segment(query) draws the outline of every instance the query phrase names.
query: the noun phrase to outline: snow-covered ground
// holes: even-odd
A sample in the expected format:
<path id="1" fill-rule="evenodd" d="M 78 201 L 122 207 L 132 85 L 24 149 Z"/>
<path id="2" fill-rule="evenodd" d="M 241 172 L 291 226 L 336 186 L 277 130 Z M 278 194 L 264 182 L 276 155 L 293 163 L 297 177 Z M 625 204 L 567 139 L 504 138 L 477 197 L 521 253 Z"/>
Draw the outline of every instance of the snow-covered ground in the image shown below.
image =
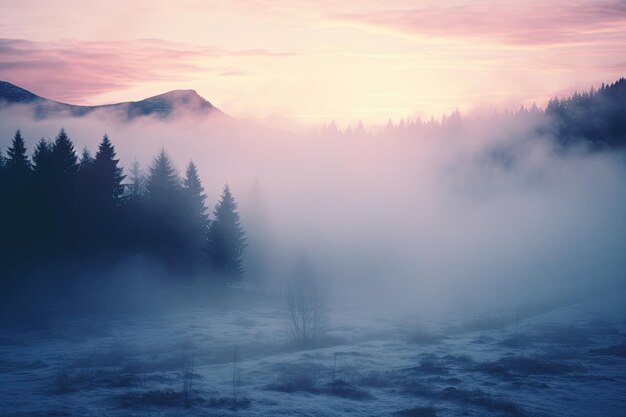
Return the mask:
<path id="1" fill-rule="evenodd" d="M 455 314 L 427 324 L 417 316 L 393 316 L 354 308 L 332 309 L 329 314 L 329 332 L 316 349 L 300 350 L 292 344 L 281 302 L 259 302 L 244 308 L 190 308 L 124 317 L 109 315 L 70 320 L 57 320 L 40 330 L 4 331 L 0 337 L 0 414 L 10 416 L 213 416 L 463 416 L 626 416 L 626 320 L 622 295 L 528 312 L 484 312 L 480 314 Z M 184 381 L 191 382 L 191 397 L 185 406 L 183 390 Z M 232 361 L 236 350 L 241 360 Z M 233 389 L 238 399 L 233 403 Z"/>

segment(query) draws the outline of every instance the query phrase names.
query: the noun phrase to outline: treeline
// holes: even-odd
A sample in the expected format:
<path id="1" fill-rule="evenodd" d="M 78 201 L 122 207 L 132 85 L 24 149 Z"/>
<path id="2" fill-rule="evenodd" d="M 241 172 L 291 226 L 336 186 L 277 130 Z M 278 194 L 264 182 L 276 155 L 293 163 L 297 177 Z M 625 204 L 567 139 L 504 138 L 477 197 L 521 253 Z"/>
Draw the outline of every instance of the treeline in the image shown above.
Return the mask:
<path id="1" fill-rule="evenodd" d="M 601 88 L 575 93 L 571 97 L 551 99 L 544 111 L 534 104 L 529 107 L 522 106 L 518 110 L 495 113 L 491 119 L 486 119 L 484 123 L 501 122 L 530 127 L 527 133 L 554 138 L 563 147 L 585 143 L 593 149 L 618 148 L 626 146 L 626 78 L 622 78 L 611 84 L 602 84 Z M 433 117 L 426 121 L 419 118 L 411 119 L 402 119 L 396 124 L 390 120 L 380 134 L 387 138 L 401 138 L 428 137 L 435 138 L 449 134 L 462 134 L 466 120 L 462 118 L 460 113 L 457 109 L 449 115 L 437 120 Z M 358 123 L 356 127 L 340 130 L 334 121 L 322 127 L 320 135 L 362 138 L 372 134 L 367 131 L 362 122 Z"/>
<path id="2" fill-rule="evenodd" d="M 621 147 L 626 145 L 626 78 L 622 78 L 609 85 L 602 84 L 600 88 L 573 94 L 571 97 L 562 99 L 553 98 L 546 107 L 545 114 L 550 118 L 555 136 L 564 145 L 575 143 L 585 140 L 597 147 Z"/>
<path id="3" fill-rule="evenodd" d="M 42 139 L 37 143 L 30 157 L 21 132 L 17 131 L 5 154 L 0 154 L 0 219 L 2 227 L 0 234 L 0 272 L 7 281 L 25 276 L 29 271 L 49 265 L 81 264 L 85 261 L 108 264 L 136 255 L 146 256 L 185 276 L 204 275 L 209 279 L 237 280 L 241 277 L 245 238 L 234 197 L 226 184 L 211 216 L 207 210 L 205 193 L 195 163 L 189 162 L 184 177 L 180 178 L 164 150 L 157 154 L 145 175 L 136 161 L 126 175 L 119 163 L 114 146 L 105 134 L 93 157 L 86 148 L 79 157 L 65 129 L 61 129 L 53 141 Z"/>

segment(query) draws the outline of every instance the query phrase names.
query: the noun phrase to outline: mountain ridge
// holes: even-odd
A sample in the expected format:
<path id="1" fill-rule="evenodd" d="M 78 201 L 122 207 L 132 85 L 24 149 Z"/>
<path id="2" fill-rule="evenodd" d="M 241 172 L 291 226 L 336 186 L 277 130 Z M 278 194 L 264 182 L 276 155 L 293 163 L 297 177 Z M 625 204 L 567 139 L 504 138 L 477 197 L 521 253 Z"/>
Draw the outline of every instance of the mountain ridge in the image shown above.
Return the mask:
<path id="1" fill-rule="evenodd" d="M 104 110 L 115 111 L 122 119 L 130 120 L 145 116 L 153 116 L 163 119 L 173 117 L 182 113 L 190 113 L 198 115 L 218 114 L 223 115 L 225 114 L 201 96 L 194 89 L 182 89 L 170 91 L 140 100 L 100 105 L 85 106 L 66 103 L 46 98 L 7 81 L 0 80 L 0 106 L 17 104 L 33 106 L 34 116 L 43 119 L 62 113 L 66 113 L 73 117 L 81 117 L 98 110 Z"/>

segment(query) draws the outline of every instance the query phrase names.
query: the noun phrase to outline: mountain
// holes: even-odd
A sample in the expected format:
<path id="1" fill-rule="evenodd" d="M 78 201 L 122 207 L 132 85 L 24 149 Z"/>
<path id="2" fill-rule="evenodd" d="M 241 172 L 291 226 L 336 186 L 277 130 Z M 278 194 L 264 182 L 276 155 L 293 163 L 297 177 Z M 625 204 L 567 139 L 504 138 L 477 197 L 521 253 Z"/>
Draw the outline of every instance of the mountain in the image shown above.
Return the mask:
<path id="1" fill-rule="evenodd" d="M 48 99 L 37 95 L 27 90 L 6 81 L 0 81 L 0 107 L 15 104 L 32 106 L 36 118 L 45 118 L 64 113 L 68 114 L 74 117 L 81 117 L 98 110 L 104 110 L 111 111 L 123 119 L 130 120 L 144 116 L 154 116 L 160 118 L 168 118 L 184 114 L 194 114 L 198 115 L 211 114 L 224 114 L 202 97 L 194 90 L 176 90 L 137 101 L 104 105 L 88 106 L 73 105 Z"/>

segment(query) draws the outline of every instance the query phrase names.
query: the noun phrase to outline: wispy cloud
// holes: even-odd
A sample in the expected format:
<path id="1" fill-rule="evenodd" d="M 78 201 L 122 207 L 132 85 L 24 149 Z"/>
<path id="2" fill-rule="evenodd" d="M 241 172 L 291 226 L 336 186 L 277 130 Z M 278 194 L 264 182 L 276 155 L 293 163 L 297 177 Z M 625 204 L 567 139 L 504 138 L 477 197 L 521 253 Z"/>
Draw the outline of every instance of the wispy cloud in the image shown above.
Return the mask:
<path id="1" fill-rule="evenodd" d="M 274 52 L 261 49 L 231 50 L 208 46 L 196 46 L 154 39 L 148 39 L 129 41 L 76 41 L 40 42 L 18 39 L 0 39 L 0 78 L 19 84 L 49 98 L 74 103 L 81 103 L 87 98 L 149 82 L 174 81 L 184 81 L 188 78 L 204 73 L 211 73 L 217 75 L 246 75 L 246 71 L 232 66 L 232 62 L 226 64 L 220 59 L 238 57 L 274 57 L 289 56 L 289 53 Z"/>
<path id="2" fill-rule="evenodd" d="M 361 12 L 351 12 L 335 14 L 332 19 L 385 28 L 403 33 L 434 37 L 455 38 L 481 38 L 501 43 L 516 45 L 530 45 L 575 44 L 592 43 L 601 40 L 605 42 L 623 42 L 626 34 L 626 0 L 612 0 L 590 1 L 575 1 L 533 2 L 529 3 L 513 2 L 494 4 L 488 2 L 445 6 L 421 7 L 410 7 L 389 9 L 383 8 Z M 614 35 L 622 35 L 617 39 Z"/>

